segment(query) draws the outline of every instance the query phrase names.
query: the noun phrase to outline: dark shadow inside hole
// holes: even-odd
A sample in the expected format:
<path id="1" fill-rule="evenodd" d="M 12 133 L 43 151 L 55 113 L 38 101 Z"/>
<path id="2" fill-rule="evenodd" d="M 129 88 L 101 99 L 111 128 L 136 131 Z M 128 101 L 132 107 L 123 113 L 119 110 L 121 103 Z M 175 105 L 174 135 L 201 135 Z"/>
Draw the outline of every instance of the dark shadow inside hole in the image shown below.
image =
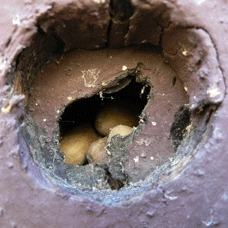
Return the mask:
<path id="1" fill-rule="evenodd" d="M 117 21 L 121 21 L 123 22 L 127 20 L 133 15 L 134 11 L 134 7 L 132 5 L 130 0 L 111 0 L 110 3 L 110 16 Z"/>
<path id="2" fill-rule="evenodd" d="M 191 121 L 191 113 L 188 107 L 186 106 L 182 106 L 175 115 L 174 118 L 174 122 L 173 122 L 170 130 L 170 134 L 172 138 L 172 142 L 175 149 L 176 151 L 177 147 L 181 144 L 181 142 L 184 138 L 187 131 L 186 127 L 187 128 L 190 125 Z"/>
<path id="3" fill-rule="evenodd" d="M 59 121 L 60 133 L 60 137 L 64 137 L 69 133 L 76 127 L 82 124 L 86 123 L 90 124 L 94 127 L 94 119 L 101 107 L 115 101 L 115 103 L 122 103 L 130 104 L 135 108 L 131 111 L 139 118 L 139 117 L 146 104 L 148 100 L 148 96 L 150 92 L 150 86 L 146 85 L 145 82 L 136 82 L 136 77 L 131 75 L 130 75 L 125 78 L 118 81 L 117 84 L 121 84 L 121 82 L 127 78 L 130 79 L 130 83 L 124 88 L 116 92 L 110 93 L 111 92 L 106 93 L 104 88 L 102 96 L 98 93 L 90 97 L 84 98 L 77 100 L 70 104 L 65 108 L 64 112 L 61 116 Z M 108 88 L 107 91 L 111 89 Z"/>

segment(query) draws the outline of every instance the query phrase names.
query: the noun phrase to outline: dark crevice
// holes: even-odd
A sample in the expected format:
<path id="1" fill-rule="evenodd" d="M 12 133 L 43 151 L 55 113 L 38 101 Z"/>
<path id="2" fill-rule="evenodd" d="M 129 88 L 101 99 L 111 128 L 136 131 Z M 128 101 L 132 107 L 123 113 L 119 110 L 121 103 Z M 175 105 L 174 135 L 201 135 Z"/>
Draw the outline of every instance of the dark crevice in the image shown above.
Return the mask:
<path id="1" fill-rule="evenodd" d="M 172 124 L 170 129 L 170 133 L 175 150 L 177 149 L 177 147 L 182 143 L 180 142 L 184 139 L 187 129 L 186 131 L 187 126 L 189 126 L 191 122 L 191 113 L 189 110 L 188 106 L 186 105 L 187 106 L 182 106 L 179 110 L 175 115 L 173 124 Z"/>
<path id="2" fill-rule="evenodd" d="M 112 175 L 109 170 L 108 166 L 105 166 L 104 169 L 106 173 L 107 181 L 112 191 L 113 190 L 118 190 L 123 187 L 124 187 L 124 183 L 120 180 L 118 180 L 112 177 Z"/>
<path id="3" fill-rule="evenodd" d="M 123 22 L 129 20 L 129 18 L 133 15 L 134 11 L 134 7 L 132 5 L 130 0 L 111 0 L 110 3 L 110 15 L 113 20 Z"/>
<path id="4" fill-rule="evenodd" d="M 12 39 L 11 36 L 7 41 L 6 46 L 5 44 L 6 48 L 8 48 L 11 43 Z"/>
<path id="5" fill-rule="evenodd" d="M 161 33 L 159 37 L 159 44 L 157 45 L 162 46 L 162 42 L 163 38 L 162 40 L 164 34 L 164 30 L 163 26 L 161 26 L 156 20 L 156 23 L 160 26 L 161 30 Z"/>
<path id="6" fill-rule="evenodd" d="M 107 40 L 105 44 L 105 48 L 108 48 L 110 45 L 110 35 L 112 27 L 112 23 L 113 25 L 112 19 L 110 19 L 109 24 L 107 30 Z"/>
<path id="7" fill-rule="evenodd" d="M 178 77 L 173 77 L 173 80 L 172 85 L 175 86 L 177 78 Z"/>

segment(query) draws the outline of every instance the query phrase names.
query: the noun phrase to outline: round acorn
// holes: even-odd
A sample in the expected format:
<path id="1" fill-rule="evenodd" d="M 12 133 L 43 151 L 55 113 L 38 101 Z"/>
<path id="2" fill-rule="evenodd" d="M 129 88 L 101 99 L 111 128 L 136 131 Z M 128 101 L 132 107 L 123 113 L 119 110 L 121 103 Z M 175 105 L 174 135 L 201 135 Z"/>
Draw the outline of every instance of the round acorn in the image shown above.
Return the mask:
<path id="1" fill-rule="evenodd" d="M 89 163 L 96 163 L 105 164 L 108 160 L 108 156 L 106 152 L 107 141 L 107 137 L 106 137 L 99 139 L 93 142 L 88 149 L 86 153 L 86 157 Z"/>
<path id="2" fill-rule="evenodd" d="M 72 132 L 61 139 L 60 144 L 60 150 L 65 153 L 66 157 L 63 162 L 65 162 L 72 165 L 82 165 L 85 163 L 86 159 L 85 155 L 88 148 L 92 142 L 97 140 L 100 138 L 89 124 L 84 124 L 77 126 Z"/>
<path id="3" fill-rule="evenodd" d="M 131 133 L 132 133 L 133 130 L 134 129 L 128 126 L 123 125 L 119 125 L 115 127 L 111 129 L 111 130 L 108 137 L 108 141 L 110 141 L 113 136 L 118 135 L 122 136 L 123 137 L 129 135 Z"/>
<path id="4" fill-rule="evenodd" d="M 112 128 L 116 127 L 118 125 L 125 125 L 130 127 L 137 126 L 139 121 L 139 119 L 137 115 L 135 115 L 135 107 L 126 103 L 122 102 L 111 102 L 103 107 L 97 115 L 95 121 L 95 126 L 98 132 L 102 135 L 107 136 Z"/>

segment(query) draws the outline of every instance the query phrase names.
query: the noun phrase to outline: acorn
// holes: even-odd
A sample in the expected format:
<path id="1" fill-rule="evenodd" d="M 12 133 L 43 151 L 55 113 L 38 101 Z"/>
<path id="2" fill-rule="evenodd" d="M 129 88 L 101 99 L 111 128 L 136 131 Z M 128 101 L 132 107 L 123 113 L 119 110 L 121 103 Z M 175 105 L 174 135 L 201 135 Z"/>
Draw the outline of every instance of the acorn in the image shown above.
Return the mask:
<path id="1" fill-rule="evenodd" d="M 111 129 L 117 126 L 118 125 L 125 125 L 130 127 L 137 126 L 139 121 L 139 117 L 134 113 L 137 113 L 136 107 L 134 105 L 125 103 L 126 102 L 111 102 L 111 103 L 104 105 L 101 109 L 97 115 L 95 119 L 95 125 L 96 129 L 101 135 L 108 136 Z"/>
<path id="2" fill-rule="evenodd" d="M 106 151 L 107 142 L 115 135 L 119 135 L 123 137 L 128 135 L 134 130 L 131 127 L 122 125 L 118 125 L 111 130 L 109 136 L 107 137 L 102 138 L 95 141 L 91 144 L 86 153 L 86 157 L 89 163 L 93 163 L 106 164 L 108 160 L 109 157 Z"/>
<path id="3" fill-rule="evenodd" d="M 107 163 L 108 159 L 108 154 L 106 152 L 107 141 L 107 137 L 105 137 L 100 139 L 99 139 L 93 142 L 88 149 L 86 153 L 86 157 L 89 163 L 98 163 L 103 164 Z"/>
<path id="4" fill-rule="evenodd" d="M 131 132 L 132 134 L 133 128 L 128 126 L 123 125 L 119 125 L 115 127 L 111 129 L 111 130 L 108 137 L 108 141 L 110 141 L 112 137 L 116 135 L 120 135 L 120 136 L 124 137 L 130 134 Z"/>
<path id="5" fill-rule="evenodd" d="M 96 133 L 90 124 L 83 124 L 78 126 L 72 131 L 72 132 L 61 139 L 60 144 L 60 150 L 65 153 L 66 157 L 63 162 L 73 165 L 82 165 L 84 164 L 86 160 L 86 155 L 85 157 L 86 152 L 91 144 L 93 142 L 99 139 L 100 138 Z"/>

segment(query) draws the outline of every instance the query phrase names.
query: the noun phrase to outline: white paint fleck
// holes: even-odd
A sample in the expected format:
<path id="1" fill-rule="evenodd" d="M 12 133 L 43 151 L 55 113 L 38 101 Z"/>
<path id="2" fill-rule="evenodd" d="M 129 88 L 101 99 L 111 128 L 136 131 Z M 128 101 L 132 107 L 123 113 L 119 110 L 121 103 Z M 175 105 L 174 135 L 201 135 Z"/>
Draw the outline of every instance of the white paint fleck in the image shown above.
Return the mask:
<path id="1" fill-rule="evenodd" d="M 223 137 L 223 135 L 221 131 L 218 127 L 215 127 L 214 132 L 213 130 L 213 135 L 217 140 L 221 140 Z"/>
<path id="2" fill-rule="evenodd" d="M 184 86 L 184 89 L 187 93 L 188 91 L 188 90 L 187 86 Z"/>
<path id="3" fill-rule="evenodd" d="M 151 160 L 154 160 L 154 157 L 150 157 Z"/>
<path id="4" fill-rule="evenodd" d="M 228 200 L 228 197 L 225 192 L 222 197 L 223 200 L 226 201 Z"/>
<path id="5" fill-rule="evenodd" d="M 111 152 L 110 151 L 106 149 L 106 153 L 110 156 L 111 156 Z"/>
<path id="6" fill-rule="evenodd" d="M 141 94 L 143 94 L 145 91 L 145 85 L 141 90 Z"/>
<path id="7" fill-rule="evenodd" d="M 36 106 L 38 106 L 38 103 L 35 103 Z"/>
<path id="8" fill-rule="evenodd" d="M 166 194 L 164 194 L 165 197 L 171 200 L 174 200 L 178 198 L 177 196 L 169 196 Z"/>
<path id="9" fill-rule="evenodd" d="M 148 40 L 144 40 L 140 43 L 146 43 L 147 41 Z"/>
<path id="10" fill-rule="evenodd" d="M 206 1 L 204 0 L 195 0 L 198 5 L 200 5 L 204 2 Z"/>
<path id="11" fill-rule="evenodd" d="M 11 162 L 9 162 L 7 163 L 8 167 L 8 168 L 12 169 L 14 166 L 15 165 Z"/>
<path id="12" fill-rule="evenodd" d="M 139 156 L 136 156 L 134 159 L 135 163 L 138 163 L 139 161 Z"/>
<path id="13" fill-rule="evenodd" d="M 18 14 L 14 17 L 16 18 L 13 18 L 13 22 L 12 20 L 13 24 L 14 25 L 20 26 L 21 24 L 20 16 Z"/>
<path id="14" fill-rule="evenodd" d="M 84 83 L 86 87 L 95 87 L 95 84 L 99 76 L 100 72 L 101 71 L 96 68 L 92 68 L 94 69 L 90 69 L 82 71 L 82 75 L 83 73 L 82 78 L 84 79 Z"/>
<path id="15" fill-rule="evenodd" d="M 105 0 L 94 0 L 95 3 L 99 4 L 103 4 L 107 1 Z"/>
<path id="16" fill-rule="evenodd" d="M 210 209 L 210 217 L 211 217 L 209 222 L 203 221 L 202 219 L 202 223 L 203 223 L 208 227 L 210 227 L 214 225 L 215 224 L 217 223 L 215 221 L 214 223 L 213 209 Z"/>
<path id="17" fill-rule="evenodd" d="M 0 57 L 0 73 L 1 71 L 0 75 L 3 75 L 5 72 L 6 67 L 7 63 L 6 58 L 4 57 Z"/>
<path id="18" fill-rule="evenodd" d="M 208 227 L 213 226 L 213 216 L 212 214 L 211 219 L 209 222 L 203 221 L 201 222 L 203 223 Z"/>
<path id="19" fill-rule="evenodd" d="M 219 88 L 216 84 L 214 84 L 210 86 L 207 90 L 207 95 L 209 95 L 209 97 L 213 99 L 217 98 L 217 99 L 221 97 L 221 92 Z"/>
<path id="20" fill-rule="evenodd" d="M 138 145 L 142 145 L 144 142 L 146 146 L 149 146 L 151 144 L 152 140 L 150 139 L 139 139 L 141 140 L 137 140 L 136 142 Z"/>
<path id="21" fill-rule="evenodd" d="M 99 91 L 99 95 L 101 100 L 103 101 L 104 97 L 103 95 L 103 91 Z"/>
<path id="22" fill-rule="evenodd" d="M 146 158 L 146 156 L 147 156 L 145 152 L 144 152 L 140 155 L 142 158 Z"/>
<path id="23" fill-rule="evenodd" d="M 157 124 L 158 123 L 151 121 L 153 122 L 151 122 L 153 126 L 156 126 Z"/>
<path id="24" fill-rule="evenodd" d="M 123 65 L 122 68 L 123 71 L 127 70 L 127 66 Z"/>
<path id="25" fill-rule="evenodd" d="M 70 101 L 74 99 L 70 96 L 69 96 L 66 98 Z"/>
<path id="26" fill-rule="evenodd" d="M 96 44 L 95 48 L 99 48 L 101 46 L 97 45 Z"/>
<path id="27" fill-rule="evenodd" d="M 43 119 L 43 122 L 46 122 L 46 119 Z"/>
<path id="28" fill-rule="evenodd" d="M 183 52 L 182 50 L 182 55 L 187 56 L 188 53 L 186 49 L 185 48 Z"/>
<path id="29" fill-rule="evenodd" d="M 57 110 L 57 113 L 60 113 L 60 110 Z"/>

